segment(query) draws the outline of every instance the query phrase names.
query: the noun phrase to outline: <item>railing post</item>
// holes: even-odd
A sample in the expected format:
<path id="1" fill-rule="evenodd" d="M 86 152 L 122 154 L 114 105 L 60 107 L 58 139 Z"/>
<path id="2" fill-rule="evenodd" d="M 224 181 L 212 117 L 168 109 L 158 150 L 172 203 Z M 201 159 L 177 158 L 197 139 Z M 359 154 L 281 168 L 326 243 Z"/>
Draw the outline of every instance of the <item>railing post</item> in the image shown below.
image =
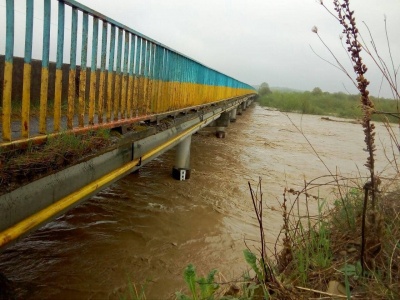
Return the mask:
<path id="1" fill-rule="evenodd" d="M 47 124 L 46 120 L 47 112 L 48 88 L 49 78 L 49 61 L 50 39 L 50 35 L 51 13 L 51 4 L 50 0 L 44 0 L 44 10 L 43 33 L 43 40 L 42 61 L 41 80 L 40 103 L 40 116 L 39 133 L 45 134 L 47 129 Z"/>
<path id="2" fill-rule="evenodd" d="M 13 65 L 14 43 L 14 0 L 6 0 L 6 45 L 5 62 L 4 73 L 3 86 L 2 121 L 2 136 L 4 141 L 11 141 L 11 114 L 12 106 L 11 102 L 12 90 L 12 77 Z"/>

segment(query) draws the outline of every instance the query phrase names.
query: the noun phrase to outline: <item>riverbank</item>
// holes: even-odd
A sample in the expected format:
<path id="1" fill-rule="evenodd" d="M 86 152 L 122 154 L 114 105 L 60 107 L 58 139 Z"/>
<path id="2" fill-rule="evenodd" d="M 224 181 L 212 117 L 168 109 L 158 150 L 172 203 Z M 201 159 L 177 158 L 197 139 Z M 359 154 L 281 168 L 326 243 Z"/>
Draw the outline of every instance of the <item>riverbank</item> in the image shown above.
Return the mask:
<path id="1" fill-rule="evenodd" d="M 360 108 L 360 95 L 351 95 L 343 93 L 331 93 L 325 92 L 315 93 L 307 91 L 305 92 L 286 92 L 274 91 L 274 92 L 258 98 L 258 101 L 261 106 L 272 107 L 284 112 L 295 112 L 305 114 L 332 116 L 340 117 L 341 118 L 360 119 L 362 115 L 362 111 Z M 385 121 L 387 117 L 390 122 L 398 122 L 397 113 L 398 102 L 391 99 L 389 99 L 370 97 L 375 104 L 376 110 L 381 113 L 373 115 L 373 121 Z M 394 115 L 387 114 L 389 113 L 394 113 Z"/>
<path id="2" fill-rule="evenodd" d="M 259 244 L 259 252 L 244 251 L 244 258 L 251 268 L 253 277 L 246 272 L 238 281 L 219 285 L 215 279 L 217 271 L 213 270 L 205 277 L 198 276 L 191 264 L 185 269 L 184 278 L 189 290 L 188 294 L 177 293 L 177 300 L 192 299 L 261 299 L 400 299 L 400 288 L 398 284 L 400 277 L 400 218 L 399 187 L 393 192 L 380 196 L 377 207 L 368 206 L 367 224 L 363 222 L 364 200 L 362 189 L 338 187 L 344 195 L 330 206 L 322 199 L 316 199 L 306 191 L 285 190 L 283 204 L 281 209 L 283 225 L 275 245 L 279 244 L 283 247 L 268 256 L 265 251 L 269 247 L 265 241 Z M 260 223 L 260 237 L 264 235 L 268 222 L 262 218 L 261 180 L 260 185 L 253 191 L 255 212 Z M 311 215 L 308 210 L 309 201 L 313 199 L 318 201 L 318 215 Z M 300 211 L 294 207 L 306 202 L 306 213 Z M 267 208 L 264 213 L 271 208 Z"/>

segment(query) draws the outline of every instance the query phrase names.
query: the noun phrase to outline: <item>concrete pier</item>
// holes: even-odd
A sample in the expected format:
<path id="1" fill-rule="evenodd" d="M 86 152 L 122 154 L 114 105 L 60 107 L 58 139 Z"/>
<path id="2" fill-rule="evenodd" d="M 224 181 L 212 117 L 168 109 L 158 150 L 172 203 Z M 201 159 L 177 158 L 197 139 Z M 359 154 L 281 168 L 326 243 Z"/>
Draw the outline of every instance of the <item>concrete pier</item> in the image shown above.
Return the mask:
<path id="1" fill-rule="evenodd" d="M 187 137 L 177 145 L 176 153 L 175 164 L 172 171 L 172 175 L 174 179 L 181 180 L 186 180 L 190 178 L 190 155 L 191 139 L 191 135 Z"/>
<path id="2" fill-rule="evenodd" d="M 237 115 L 242 115 L 243 111 L 242 110 L 242 105 L 241 104 L 237 106 Z"/>
<path id="3" fill-rule="evenodd" d="M 221 114 L 220 118 L 216 120 L 216 137 L 219 138 L 225 138 L 225 128 L 229 126 L 230 120 L 230 112 L 225 112 Z"/>
<path id="4" fill-rule="evenodd" d="M 242 111 L 245 111 L 247 107 L 247 103 L 245 100 L 244 103 L 243 101 L 241 105 Z"/>
<path id="5" fill-rule="evenodd" d="M 237 108 L 235 108 L 231 110 L 230 115 L 230 122 L 235 123 L 233 122 L 237 122 L 236 121 Z"/>

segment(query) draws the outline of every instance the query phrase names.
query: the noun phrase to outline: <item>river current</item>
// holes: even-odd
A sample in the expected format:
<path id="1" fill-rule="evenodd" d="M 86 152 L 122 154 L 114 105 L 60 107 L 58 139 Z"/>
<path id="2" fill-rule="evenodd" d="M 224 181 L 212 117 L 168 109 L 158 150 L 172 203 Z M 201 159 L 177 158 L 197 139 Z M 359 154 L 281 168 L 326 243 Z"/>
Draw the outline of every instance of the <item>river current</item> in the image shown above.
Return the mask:
<path id="1" fill-rule="evenodd" d="M 142 283 L 146 289 L 147 299 L 162 299 L 173 298 L 175 292 L 184 287 L 183 270 L 190 262 L 196 266 L 198 273 L 203 274 L 214 268 L 219 269 L 218 281 L 227 281 L 239 277 L 247 267 L 243 257 L 243 250 L 258 241 L 258 229 L 247 183 L 257 184 L 258 178 L 262 178 L 264 198 L 268 205 L 278 209 L 265 211 L 264 218 L 267 239 L 269 243 L 274 243 L 282 225 L 279 203 L 285 186 L 300 190 L 306 180 L 329 174 L 327 167 L 332 173 L 352 177 L 367 174 L 364 165 L 366 158 L 361 125 L 347 122 L 331 122 L 316 116 L 293 114 L 285 114 L 253 104 L 227 128 L 226 139 L 216 139 L 214 129 L 207 128 L 193 136 L 191 158 L 192 175 L 189 181 L 175 181 L 170 175 L 174 160 L 174 149 L 168 152 L 142 168 L 139 172 L 129 175 L 62 216 L 38 230 L 0 254 L 0 272 L 13 282 L 19 299 L 120 299 L 126 290 L 129 282 L 134 282 L 139 289 Z M 381 153 L 385 148 L 387 156 L 391 158 L 390 141 L 383 124 L 377 124 L 377 143 Z M 385 155 L 379 154 L 376 170 L 393 173 L 393 169 Z M 315 194 L 332 197 L 329 186 L 314 190 Z"/>

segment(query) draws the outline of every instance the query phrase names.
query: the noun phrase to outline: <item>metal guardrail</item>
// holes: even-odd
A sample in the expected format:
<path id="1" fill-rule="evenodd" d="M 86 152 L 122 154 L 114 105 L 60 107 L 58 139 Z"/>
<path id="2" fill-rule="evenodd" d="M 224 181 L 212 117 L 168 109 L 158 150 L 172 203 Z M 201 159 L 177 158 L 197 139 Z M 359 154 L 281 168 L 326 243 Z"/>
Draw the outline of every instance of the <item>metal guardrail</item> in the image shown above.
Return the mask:
<path id="1" fill-rule="evenodd" d="M 6 0 L 6 46 L 4 58 L 4 71 L 1 113 L 1 131 L 0 146 L 12 144 L 12 140 L 25 141 L 37 136 L 56 133 L 67 130 L 79 130 L 85 128 L 114 127 L 119 124 L 132 122 L 154 115 L 166 112 L 219 101 L 238 96 L 254 93 L 254 89 L 250 86 L 214 70 L 144 35 L 73 0 L 43 0 L 43 40 L 33 40 L 34 13 L 35 5 L 34 0 L 26 0 L 25 46 L 21 100 L 13 97 L 13 74 L 15 23 L 14 0 Z M 40 98 L 36 115 L 32 115 L 32 49 L 36 44 L 42 47 L 40 82 Z M 52 41 L 50 37 L 52 5 L 58 5 L 57 26 L 57 41 Z M 50 63 L 49 53 L 56 46 L 56 58 L 54 75 L 49 67 Z M 71 10 L 71 35 L 66 37 L 66 10 Z M 49 81 L 54 82 L 54 98 L 49 100 Z M 64 58 L 65 42 L 69 38 L 69 60 Z M 68 81 L 63 80 L 63 68 L 67 68 Z M 78 25 L 80 25 L 80 38 L 81 42 L 78 46 Z M 80 51 L 80 67 L 77 60 L 77 51 Z M 19 123 L 18 130 L 12 128 L 15 122 Z M 32 123 L 33 118 L 37 119 L 34 129 Z"/>

